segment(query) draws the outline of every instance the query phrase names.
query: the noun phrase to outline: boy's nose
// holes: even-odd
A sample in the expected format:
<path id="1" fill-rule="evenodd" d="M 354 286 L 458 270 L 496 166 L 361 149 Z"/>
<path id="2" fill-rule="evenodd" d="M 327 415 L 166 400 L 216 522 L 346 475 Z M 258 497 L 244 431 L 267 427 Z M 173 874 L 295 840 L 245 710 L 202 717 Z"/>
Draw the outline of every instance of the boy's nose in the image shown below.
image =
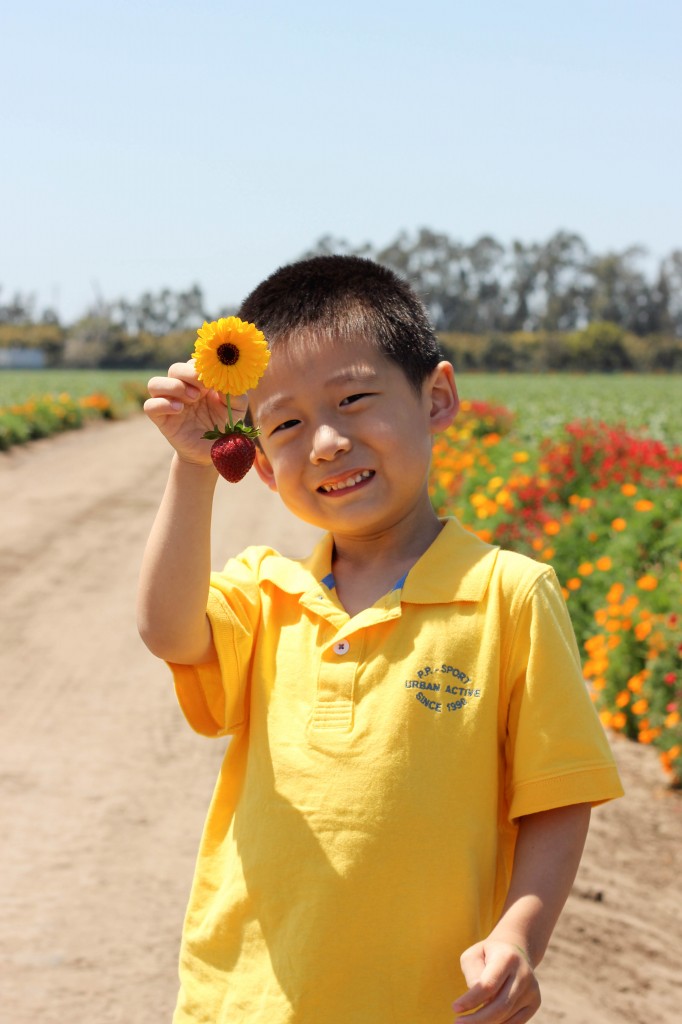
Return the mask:
<path id="1" fill-rule="evenodd" d="M 316 428 L 311 448 L 310 457 L 311 462 L 316 463 L 333 459 L 338 455 L 349 450 L 351 446 L 348 438 L 341 434 L 332 425 L 326 424 Z"/>

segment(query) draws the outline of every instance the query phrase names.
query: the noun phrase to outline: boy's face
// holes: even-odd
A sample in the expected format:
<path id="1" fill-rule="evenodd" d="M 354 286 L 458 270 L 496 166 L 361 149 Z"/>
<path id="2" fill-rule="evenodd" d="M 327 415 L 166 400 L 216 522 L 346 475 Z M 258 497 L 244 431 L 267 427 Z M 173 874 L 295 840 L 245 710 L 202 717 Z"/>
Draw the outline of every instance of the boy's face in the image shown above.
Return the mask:
<path id="1" fill-rule="evenodd" d="M 267 371 L 249 400 L 253 419 L 261 429 L 261 448 L 256 457 L 256 468 L 269 487 L 278 491 L 286 506 L 300 518 L 338 536 L 372 537 L 416 516 L 433 516 L 427 490 L 432 434 L 452 423 L 458 404 L 451 365 L 444 362 L 426 379 L 418 395 L 400 368 L 364 339 L 307 344 L 297 339 L 274 348 Z"/>

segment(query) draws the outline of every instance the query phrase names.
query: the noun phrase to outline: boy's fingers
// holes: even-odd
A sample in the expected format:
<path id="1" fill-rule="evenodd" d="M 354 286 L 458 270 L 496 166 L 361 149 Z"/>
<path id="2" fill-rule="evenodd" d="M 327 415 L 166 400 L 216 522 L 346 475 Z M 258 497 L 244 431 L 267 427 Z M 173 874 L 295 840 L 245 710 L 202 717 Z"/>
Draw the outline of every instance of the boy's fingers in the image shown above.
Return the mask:
<path id="1" fill-rule="evenodd" d="M 462 966 L 465 977 L 470 986 L 469 990 L 452 1005 L 456 1014 L 471 1012 L 465 1019 L 473 1024 L 523 1024 L 533 1016 L 540 1004 L 540 991 L 532 969 L 521 952 L 505 943 L 488 950 L 488 957 L 482 972 L 478 970 L 482 957 L 481 948 L 473 947 L 462 956 Z"/>
<path id="2" fill-rule="evenodd" d="M 201 395 L 199 388 L 178 378 L 166 377 L 155 377 L 150 379 L 147 386 L 150 396 L 154 398 L 161 397 L 167 397 L 176 399 L 180 401 L 190 402 L 198 399 Z"/>
<path id="3" fill-rule="evenodd" d="M 143 411 L 151 420 L 155 421 L 161 419 L 166 416 L 176 414 L 184 409 L 183 401 L 162 397 L 147 399 L 143 406 Z"/>

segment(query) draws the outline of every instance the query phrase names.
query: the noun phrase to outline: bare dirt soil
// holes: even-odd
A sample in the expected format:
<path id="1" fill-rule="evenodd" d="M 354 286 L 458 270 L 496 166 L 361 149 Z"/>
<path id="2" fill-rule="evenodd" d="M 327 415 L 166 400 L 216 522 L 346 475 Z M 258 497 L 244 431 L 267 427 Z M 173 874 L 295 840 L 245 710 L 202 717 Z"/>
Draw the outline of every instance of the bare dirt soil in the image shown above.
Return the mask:
<path id="1" fill-rule="evenodd" d="M 141 554 L 167 474 L 169 458 L 166 444 L 142 416 L 121 423 L 97 426 L 0 455 L 0 694 L 0 822 L 2 838 L 0 881 L 0 1018 L 10 1024 L 162 1024 L 170 1020 L 176 992 L 176 963 L 181 925 L 203 819 L 223 751 L 222 744 L 197 738 L 182 721 L 166 669 L 144 650 L 134 625 L 135 589 Z M 623 741 L 613 744 L 627 790 L 626 798 L 596 810 L 581 871 L 540 973 L 544 997 L 537 1024 L 674 1024 L 682 1011 L 682 796 L 668 790 L 654 751 Z M 316 533 L 290 517 L 252 473 L 239 488 L 219 485 L 214 534 L 215 566 L 249 543 L 269 543 L 290 554 L 305 554 Z"/>

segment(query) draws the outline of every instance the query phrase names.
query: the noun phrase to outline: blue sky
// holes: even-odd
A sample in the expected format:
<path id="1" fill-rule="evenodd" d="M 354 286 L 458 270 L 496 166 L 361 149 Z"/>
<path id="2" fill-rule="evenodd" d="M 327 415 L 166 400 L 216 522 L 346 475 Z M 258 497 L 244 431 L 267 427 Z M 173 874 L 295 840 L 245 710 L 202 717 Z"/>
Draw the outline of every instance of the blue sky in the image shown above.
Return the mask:
<path id="1" fill-rule="evenodd" d="M 210 309 L 237 302 L 276 266 L 296 258 L 324 233 L 384 245 L 400 231 L 426 226 L 467 242 L 489 232 L 502 242 L 544 240 L 560 227 L 579 232 L 596 252 L 642 244 L 656 258 L 682 246 L 681 5 L 678 0 L 477 0 L 363 0 L 310 0 L 227 2 L 28 0 L 4 4 L 0 16 L 3 156 L 0 162 L 0 299 L 18 291 L 35 293 L 40 307 L 53 304 L 68 323 L 97 299 L 136 298 L 146 289 L 203 287 Z"/>

